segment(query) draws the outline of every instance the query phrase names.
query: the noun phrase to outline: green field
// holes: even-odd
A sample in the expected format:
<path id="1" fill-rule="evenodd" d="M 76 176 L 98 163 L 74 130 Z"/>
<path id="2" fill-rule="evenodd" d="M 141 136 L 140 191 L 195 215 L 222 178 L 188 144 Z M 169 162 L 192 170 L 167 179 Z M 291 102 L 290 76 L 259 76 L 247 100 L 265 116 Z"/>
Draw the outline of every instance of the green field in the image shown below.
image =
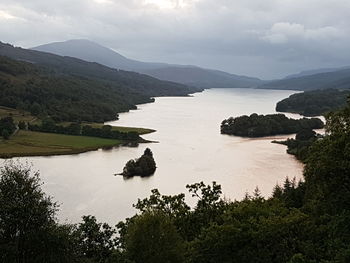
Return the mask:
<path id="1" fill-rule="evenodd" d="M 4 140 L 0 136 L 0 158 L 6 158 L 28 156 L 40 156 L 59 155 L 80 153 L 98 149 L 100 148 L 117 146 L 125 142 L 114 139 L 108 139 L 95 137 L 77 136 L 49 133 L 44 133 L 20 130 L 12 136 L 11 136 L 9 140 Z M 17 123 L 20 121 L 34 123 L 41 121 L 27 112 L 0 106 L 0 118 L 11 116 Z M 155 131 L 151 129 L 113 126 L 112 130 L 123 132 L 136 132 L 140 135 L 147 134 Z M 90 125 L 96 128 L 101 128 L 105 124 L 95 123 L 82 123 L 82 125 Z M 71 124 L 67 122 L 65 123 L 61 123 L 61 125 L 67 125 Z M 147 142 L 141 138 L 140 142 Z"/>
<path id="2" fill-rule="evenodd" d="M 0 158 L 6 158 L 24 156 L 37 156 L 58 155 L 80 153 L 106 147 L 111 147 L 120 145 L 123 141 L 118 140 L 90 137 L 66 135 L 47 133 L 33 132 L 20 130 L 17 134 L 11 137 L 10 140 L 0 140 Z"/>
<path id="3" fill-rule="evenodd" d="M 150 129 L 146 128 L 127 127 L 117 126 L 112 126 L 112 130 L 122 132 L 136 132 L 140 135 L 142 135 L 154 132 L 155 130 Z M 101 127 L 105 124 L 93 123 L 86 123 L 86 125 L 91 125 L 92 127 L 99 128 L 103 128 Z M 84 123 L 83 124 L 84 126 Z"/>

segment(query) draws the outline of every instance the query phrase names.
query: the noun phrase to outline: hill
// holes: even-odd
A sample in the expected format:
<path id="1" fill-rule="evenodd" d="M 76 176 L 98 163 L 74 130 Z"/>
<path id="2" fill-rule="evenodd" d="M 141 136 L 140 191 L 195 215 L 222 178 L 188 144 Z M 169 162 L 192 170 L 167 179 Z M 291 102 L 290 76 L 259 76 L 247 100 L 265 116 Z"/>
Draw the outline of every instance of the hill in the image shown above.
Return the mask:
<path id="1" fill-rule="evenodd" d="M 333 72 L 348 69 L 350 69 L 350 66 L 344 66 L 346 67 L 332 68 L 326 68 L 314 69 L 302 71 L 296 74 L 292 74 L 285 77 L 284 79 L 288 79 L 295 78 L 312 75 L 323 73 Z"/>
<path id="2" fill-rule="evenodd" d="M 152 76 L 162 80 L 171 81 L 202 88 L 238 88 L 255 87 L 258 85 L 264 83 L 260 79 L 236 75 L 214 70 L 206 69 L 194 66 L 175 65 L 162 63 L 148 63 L 129 59 L 110 49 L 88 40 L 70 40 L 63 42 L 57 42 L 39 46 L 32 49 L 35 50 L 47 52 L 60 55 L 74 57 L 89 61 L 95 62 L 114 68 L 134 71 Z"/>
<path id="3" fill-rule="evenodd" d="M 270 89 L 297 90 L 305 91 L 309 90 L 324 89 L 330 88 L 341 89 L 350 89 L 350 69 L 343 69 L 337 71 L 331 72 L 327 72 L 311 75 L 273 81 L 263 85 L 259 86 L 259 88 Z"/>
<path id="4" fill-rule="evenodd" d="M 12 108 L 18 108 L 29 111 L 36 116 L 49 115 L 57 121 L 83 121 L 100 122 L 117 119 L 117 113 L 136 108 L 136 104 L 151 102 L 153 96 L 182 96 L 199 90 L 184 85 L 163 81 L 137 73 L 117 70 L 95 63 L 88 62 L 74 58 L 59 56 L 42 52 L 17 48 L 0 42 L 0 84 L 0 105 Z"/>
<path id="5" fill-rule="evenodd" d="M 144 73 L 157 78 L 161 79 L 185 84 L 202 88 L 247 88 L 256 87 L 263 82 L 259 79 L 242 76 L 235 75 L 220 71 L 188 66 L 184 67 L 168 66 L 170 67 L 166 67 L 155 69 L 145 70 Z"/>
<path id="6" fill-rule="evenodd" d="M 140 71 L 148 69 L 152 69 L 164 66 L 167 66 L 167 64 L 157 63 L 150 63 L 142 62 L 126 58 L 120 54 L 111 49 L 105 47 L 99 44 L 92 41 L 81 39 L 75 39 L 62 42 L 57 42 L 41 45 L 31 49 L 34 50 L 50 53 L 62 56 L 68 56 L 77 58 L 82 59 L 86 61 L 99 63 L 109 67 L 114 68 L 133 71 Z"/>
<path id="7" fill-rule="evenodd" d="M 298 113 L 305 116 L 316 116 L 323 115 L 331 111 L 334 111 L 346 106 L 347 102 L 347 97 L 350 96 L 350 90 L 325 89 L 323 90 L 318 90 L 308 91 L 301 93 L 294 94 L 287 98 L 277 103 L 276 107 L 276 111 L 281 112 L 289 112 Z"/>
<path id="8" fill-rule="evenodd" d="M 71 57 L 65 57 L 38 51 L 25 49 L 6 44 L 0 42 L 0 55 L 14 59 L 28 62 L 38 65 L 57 74 L 71 75 L 79 76 L 100 81 L 107 82 L 117 88 L 128 88 L 130 93 L 139 93 L 139 94 L 153 97 L 156 96 L 183 96 L 200 90 L 176 83 L 173 83 L 159 80 L 149 76 L 133 72 L 118 70 L 93 62 L 89 62 L 79 59 Z"/>

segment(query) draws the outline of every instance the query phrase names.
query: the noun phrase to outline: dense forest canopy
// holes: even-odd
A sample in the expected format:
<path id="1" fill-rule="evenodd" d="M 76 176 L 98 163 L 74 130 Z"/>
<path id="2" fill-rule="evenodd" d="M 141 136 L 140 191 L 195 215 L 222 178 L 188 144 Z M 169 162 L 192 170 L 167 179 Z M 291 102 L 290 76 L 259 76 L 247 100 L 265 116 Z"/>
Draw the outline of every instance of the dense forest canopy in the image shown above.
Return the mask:
<path id="1" fill-rule="evenodd" d="M 244 115 L 239 117 L 234 118 L 232 117 L 223 121 L 221 124 L 221 133 L 226 134 L 247 137 L 258 137 L 274 135 L 283 134 L 289 134 L 296 133 L 303 129 L 320 129 L 324 126 L 323 122 L 319 119 L 315 118 L 309 119 L 305 118 L 296 120 L 296 119 L 289 118 L 282 114 L 259 115 L 255 113 L 248 116 Z"/>
<path id="2" fill-rule="evenodd" d="M 317 90 L 294 94 L 287 98 L 277 103 L 276 107 L 276 111 L 283 112 L 289 112 L 298 113 L 305 116 L 318 116 L 326 114 L 328 112 L 336 110 L 346 106 L 347 96 L 350 96 L 350 90 L 324 89 L 326 90 Z"/>
<path id="3" fill-rule="evenodd" d="M 350 109 L 350 105 L 345 109 L 327 116 L 327 134 L 324 138 L 314 141 L 310 147 L 305 159 L 304 180 L 299 182 L 294 179 L 286 179 L 282 185 L 276 185 L 270 198 L 263 198 L 257 188 L 252 195 L 248 194 L 240 201 L 231 201 L 223 198 L 221 186 L 215 183 L 206 186 L 203 182 L 185 186 L 196 203 L 192 209 L 185 200 L 185 194 L 171 195 L 163 195 L 155 188 L 149 198 L 141 199 L 134 205 L 138 211 L 136 215 L 117 224 L 116 228 L 99 222 L 94 216 L 84 216 L 82 222 L 76 225 L 58 224 L 55 216 L 58 206 L 42 190 L 38 173 L 33 173 L 29 167 L 8 163 L 0 172 L 0 262 L 22 262 L 133 263 L 199 263 L 233 262 L 242 263 L 320 263 L 350 263 Z M 311 132 L 303 132 L 298 134 L 298 139 L 308 139 L 315 135 Z"/>

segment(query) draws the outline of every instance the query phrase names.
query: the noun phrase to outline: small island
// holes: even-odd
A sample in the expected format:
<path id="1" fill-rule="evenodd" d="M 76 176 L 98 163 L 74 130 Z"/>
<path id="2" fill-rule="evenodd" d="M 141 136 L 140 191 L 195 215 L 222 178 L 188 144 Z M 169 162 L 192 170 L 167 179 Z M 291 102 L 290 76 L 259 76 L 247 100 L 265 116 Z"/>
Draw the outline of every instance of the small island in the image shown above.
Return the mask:
<path id="1" fill-rule="evenodd" d="M 238 117 L 234 118 L 232 117 L 223 121 L 221 124 L 221 133 L 224 134 L 239 136 L 244 137 L 260 137 L 277 135 L 286 134 L 291 134 L 296 133 L 304 129 L 320 129 L 324 127 L 324 123 L 320 119 L 316 118 L 307 119 L 309 118 L 295 119 L 289 118 L 282 114 L 259 115 L 255 113 L 249 116 L 245 115 Z"/>
<path id="2" fill-rule="evenodd" d="M 128 161 L 123 169 L 123 172 L 119 175 L 123 175 L 125 177 L 129 177 L 138 176 L 145 177 L 153 175 L 155 172 L 157 167 L 156 166 L 155 160 L 154 160 L 152 151 L 148 148 L 146 148 L 143 155 L 139 158 L 134 160 L 134 159 Z"/>

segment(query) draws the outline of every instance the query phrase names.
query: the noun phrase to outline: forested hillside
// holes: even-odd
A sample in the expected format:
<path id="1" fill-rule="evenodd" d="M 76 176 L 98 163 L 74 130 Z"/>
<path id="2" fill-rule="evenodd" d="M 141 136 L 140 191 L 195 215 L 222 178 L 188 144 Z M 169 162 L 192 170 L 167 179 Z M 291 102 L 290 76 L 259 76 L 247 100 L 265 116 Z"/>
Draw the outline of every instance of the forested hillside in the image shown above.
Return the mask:
<path id="1" fill-rule="evenodd" d="M 305 116 L 317 116 L 325 114 L 328 112 L 336 110 L 346 106 L 347 96 L 350 96 L 350 90 L 324 89 L 326 90 L 317 90 L 294 94 L 287 98 L 277 103 L 276 107 L 276 111 L 281 112 L 289 112 L 298 113 Z"/>
<path id="2" fill-rule="evenodd" d="M 21 60 L 37 64 L 51 70 L 55 73 L 60 74 L 76 75 L 86 77 L 91 79 L 100 80 L 113 84 L 116 88 L 121 87 L 127 87 L 131 92 L 140 93 L 149 96 L 181 96 L 198 91 L 198 89 L 175 83 L 159 80 L 149 76 L 133 72 L 118 70 L 107 67 L 100 64 L 86 61 L 70 57 L 64 57 L 48 53 L 14 47 L 8 44 L 4 44 L 0 42 L 0 55 L 9 57 L 16 60 Z"/>
<path id="3" fill-rule="evenodd" d="M 176 83 L 163 81 L 144 75 L 132 72 L 115 70 L 96 63 L 92 63 L 69 57 L 63 57 L 46 53 L 14 47 L 0 42 L 0 80 L 1 84 L 0 89 L 1 94 L 0 105 L 27 110 L 36 115 L 42 114 L 51 116 L 58 121 L 75 121 L 80 120 L 101 122 L 115 119 L 118 112 L 126 111 L 135 108 L 135 104 L 150 102 L 154 96 L 183 96 L 200 90 Z"/>
<path id="4" fill-rule="evenodd" d="M 113 87 L 113 85 L 99 81 L 78 76 L 58 74 L 51 73 L 35 65 L 25 62 L 15 61 L 6 57 L 0 57 L 0 105 L 12 108 L 15 108 L 31 112 L 35 116 L 44 117 L 49 116 L 58 121 L 94 121 L 101 122 L 115 119 L 118 112 L 125 111 L 134 108 L 136 103 L 149 102 L 152 100 L 147 96 L 135 93 L 131 93 L 127 87 Z"/>

